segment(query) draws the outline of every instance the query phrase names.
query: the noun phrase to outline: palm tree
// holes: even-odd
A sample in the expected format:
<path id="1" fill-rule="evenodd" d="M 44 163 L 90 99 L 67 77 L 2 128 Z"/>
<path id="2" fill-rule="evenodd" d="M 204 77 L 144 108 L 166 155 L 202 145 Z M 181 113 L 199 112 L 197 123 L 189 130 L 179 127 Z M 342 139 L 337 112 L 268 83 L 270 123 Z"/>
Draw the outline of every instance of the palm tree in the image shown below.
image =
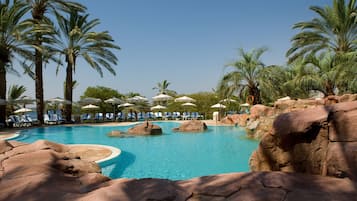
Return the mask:
<path id="1" fill-rule="evenodd" d="M 253 97 L 253 104 L 261 103 L 260 84 L 261 72 L 265 66 L 260 59 L 261 55 L 268 50 L 265 48 L 254 49 L 252 52 L 246 52 L 242 49 L 239 50 L 239 54 L 240 58 L 239 60 L 227 65 L 226 67 L 232 67 L 234 70 L 224 75 L 218 86 L 219 91 L 224 89 L 232 95 L 234 92 L 238 92 L 240 97 Z"/>
<path id="2" fill-rule="evenodd" d="M 163 80 L 163 81 L 156 84 L 158 85 L 152 88 L 154 90 L 158 90 L 158 94 L 164 94 L 169 93 L 167 92 L 171 90 L 168 90 L 168 87 L 171 83 L 166 80 Z"/>
<path id="3" fill-rule="evenodd" d="M 45 14 L 48 12 L 53 13 L 57 13 L 60 11 L 68 12 L 71 10 L 85 10 L 84 6 L 78 3 L 73 2 L 64 0 L 26 0 L 28 6 L 31 10 L 33 26 L 38 29 L 39 26 L 44 31 L 38 32 L 38 31 L 33 33 L 33 37 L 32 44 L 38 47 L 42 47 L 44 42 L 48 42 L 47 34 L 52 34 L 52 27 L 51 20 L 47 18 Z M 37 116 L 40 124 L 43 124 L 44 101 L 43 96 L 43 71 L 44 53 L 44 49 L 35 48 L 34 58 L 35 72 L 35 82 L 36 94 Z"/>
<path id="4" fill-rule="evenodd" d="M 356 51 L 352 53 L 339 54 L 336 59 L 339 64 L 339 66 L 337 70 L 339 70 L 341 74 L 340 77 L 344 78 L 339 80 L 338 84 L 338 88 L 339 94 L 353 93 L 357 93 L 357 53 Z"/>
<path id="5" fill-rule="evenodd" d="M 28 10 L 23 2 L 14 0 L 12 5 L 9 0 L 4 1 L 0 3 L 0 30 L 1 28 L 0 37 L 0 99 L 6 99 L 6 72 L 12 72 L 18 74 L 12 65 L 15 54 L 18 56 L 25 56 L 29 54 L 24 46 L 25 45 L 22 39 L 22 19 Z M 0 104 L 0 123 L 4 123 L 6 119 L 6 106 Z"/>
<path id="6" fill-rule="evenodd" d="M 290 62 L 299 57 L 303 57 L 309 54 L 314 54 L 320 51 L 332 51 L 338 54 L 341 53 L 352 52 L 356 50 L 357 44 L 356 42 L 357 38 L 357 18 L 356 14 L 357 10 L 356 5 L 356 0 L 349 0 L 349 3 L 346 5 L 344 0 L 334 0 L 332 7 L 328 6 L 324 7 L 313 6 L 309 8 L 316 13 L 319 17 L 315 18 L 310 21 L 297 23 L 292 27 L 295 29 L 301 29 L 301 32 L 295 35 L 292 39 L 292 47 L 288 50 L 287 55 L 289 57 Z"/>
<path id="7" fill-rule="evenodd" d="M 24 96 L 24 94 L 26 91 L 26 87 L 22 85 L 11 85 L 8 92 L 8 102 L 12 103 L 11 104 L 9 108 L 10 113 L 12 113 L 13 112 L 15 108 L 14 108 L 16 101 L 26 98 L 26 96 Z"/>
<path id="8" fill-rule="evenodd" d="M 335 95 L 341 82 L 346 78 L 342 77 L 343 74 L 341 66 L 344 64 L 339 61 L 337 56 L 330 52 L 326 52 L 318 56 L 310 56 L 304 59 L 300 64 L 296 66 L 297 74 L 293 80 L 297 86 L 304 88 L 305 90 L 314 91 L 318 91 L 322 93 L 326 96 L 331 95 Z"/>
<path id="9" fill-rule="evenodd" d="M 295 66 L 299 66 L 298 61 L 296 61 L 286 66 L 279 66 L 275 65 L 269 66 L 263 69 L 261 73 L 261 78 L 260 87 L 261 91 L 262 99 L 264 103 L 272 103 L 279 98 L 288 96 L 294 98 L 307 98 L 309 94 L 308 92 L 300 87 L 295 85 L 295 84 L 292 80 L 297 76 L 297 72 Z"/>
<path id="10" fill-rule="evenodd" d="M 76 81 L 78 80 L 73 80 L 72 83 L 72 90 L 73 90 L 80 84 Z M 66 80 L 64 83 L 64 89 L 63 87 L 64 91 L 64 96 L 63 97 L 67 96 L 66 95 Z"/>
<path id="11" fill-rule="evenodd" d="M 120 49 L 120 47 L 114 44 L 114 41 L 107 31 L 101 32 L 94 32 L 93 29 L 100 23 L 98 19 L 88 20 L 89 14 L 80 15 L 78 11 L 72 10 L 68 18 L 61 15 L 56 15 L 59 26 L 58 34 L 59 38 L 55 44 L 54 48 L 58 51 L 60 55 L 65 57 L 65 61 L 67 65 L 66 70 L 65 99 L 72 102 L 73 96 L 73 73 L 75 72 L 77 59 L 81 57 L 95 70 L 102 76 L 103 76 L 102 68 L 104 68 L 114 75 L 116 75 L 115 71 L 112 67 L 112 65 L 116 65 L 118 60 L 111 50 L 116 49 Z M 65 110 L 67 122 L 71 120 L 72 109 L 72 105 L 66 105 Z"/>

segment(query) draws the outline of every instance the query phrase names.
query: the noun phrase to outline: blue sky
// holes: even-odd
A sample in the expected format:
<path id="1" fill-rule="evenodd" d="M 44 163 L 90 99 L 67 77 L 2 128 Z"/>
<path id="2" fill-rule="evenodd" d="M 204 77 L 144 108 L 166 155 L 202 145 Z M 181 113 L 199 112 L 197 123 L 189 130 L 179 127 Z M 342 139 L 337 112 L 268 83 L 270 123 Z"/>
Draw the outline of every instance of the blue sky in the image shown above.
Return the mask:
<path id="1" fill-rule="evenodd" d="M 105 71 L 103 78 L 83 62 L 79 61 L 74 78 L 80 84 L 74 91 L 74 101 L 78 100 L 88 86 L 106 86 L 117 90 L 121 93 L 137 92 L 149 98 L 157 94 L 153 89 L 157 83 L 167 79 L 171 84 L 169 88 L 176 91 L 180 94 L 186 94 L 212 90 L 226 71 L 224 65 L 238 58 L 237 49 L 242 48 L 249 51 L 254 48 L 265 47 L 269 49 L 262 57 L 263 62 L 267 65 L 275 64 L 282 65 L 286 62 L 285 54 L 291 45 L 290 40 L 296 32 L 292 27 L 294 23 L 310 20 L 315 16 L 313 12 L 309 10 L 309 6 L 316 5 L 320 6 L 331 5 L 332 0 L 299 0 L 293 1 L 281 0 L 259 1 L 225 0 L 221 1 L 215 0 L 107 0 L 103 1 L 91 0 L 79 0 L 87 7 L 91 17 L 100 19 L 101 23 L 97 31 L 108 30 L 122 50 L 115 52 L 119 60 L 119 64 L 115 68 L 118 75 L 114 76 Z M 44 95 L 46 100 L 57 96 L 63 97 L 63 83 L 65 79 L 65 67 L 61 68 L 57 76 L 55 72 L 56 65 L 49 64 L 44 71 Z M 35 97 L 34 81 L 24 75 L 20 78 L 12 75 L 8 75 L 8 86 L 15 84 L 25 85 L 27 89 L 26 95 Z"/>

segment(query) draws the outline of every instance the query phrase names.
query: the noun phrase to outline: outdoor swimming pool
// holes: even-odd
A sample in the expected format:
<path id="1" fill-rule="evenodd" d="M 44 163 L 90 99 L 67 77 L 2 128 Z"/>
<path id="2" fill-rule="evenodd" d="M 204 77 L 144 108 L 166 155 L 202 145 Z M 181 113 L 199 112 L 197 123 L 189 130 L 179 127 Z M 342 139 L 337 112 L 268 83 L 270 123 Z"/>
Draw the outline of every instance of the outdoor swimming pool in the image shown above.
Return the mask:
<path id="1" fill-rule="evenodd" d="M 221 126 L 209 126 L 207 131 L 203 133 L 177 133 L 171 132 L 172 128 L 179 126 L 179 123 L 171 122 L 153 122 L 158 125 L 163 129 L 163 135 L 155 136 L 135 136 L 116 138 L 118 137 L 108 137 L 107 133 L 113 130 L 125 131 L 132 126 L 55 126 L 43 128 L 36 128 L 22 131 L 20 136 L 16 140 L 31 143 L 40 139 L 45 139 L 59 143 L 70 144 L 97 144 L 113 146 L 119 148 L 122 152 L 119 157 L 111 161 L 101 165 L 104 174 L 112 178 L 163 178 L 175 180 L 183 179 L 187 179 L 200 176 L 223 173 L 249 171 L 248 161 L 251 154 L 258 146 L 258 141 L 250 140 L 245 137 L 245 132 L 241 127 Z"/>

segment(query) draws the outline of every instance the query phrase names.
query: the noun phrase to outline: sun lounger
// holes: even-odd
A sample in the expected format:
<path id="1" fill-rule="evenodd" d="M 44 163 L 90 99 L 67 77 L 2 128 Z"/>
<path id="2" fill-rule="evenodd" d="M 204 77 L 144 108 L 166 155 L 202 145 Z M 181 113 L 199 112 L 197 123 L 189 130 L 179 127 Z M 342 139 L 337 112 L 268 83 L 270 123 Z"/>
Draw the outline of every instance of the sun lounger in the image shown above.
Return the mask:
<path id="1" fill-rule="evenodd" d="M 117 118 L 118 121 L 124 121 L 125 119 L 125 114 L 123 112 L 119 112 Z"/>
<path id="2" fill-rule="evenodd" d="M 114 118 L 114 113 L 106 113 L 105 116 L 106 120 L 112 121 Z"/>
<path id="3" fill-rule="evenodd" d="M 48 114 L 44 114 L 44 123 L 50 125 L 57 124 L 57 120 L 52 119 L 54 118 L 52 114 L 51 117 L 51 119 Z"/>
<path id="4" fill-rule="evenodd" d="M 20 119 L 20 127 L 28 127 L 32 126 L 33 123 L 31 117 L 30 117 L 26 115 L 22 115 L 19 119 Z"/>
<path id="5" fill-rule="evenodd" d="M 156 118 L 156 117 L 153 112 L 147 112 L 146 115 L 147 120 L 155 120 Z"/>
<path id="6" fill-rule="evenodd" d="M 165 120 L 169 120 L 172 119 L 172 113 L 170 112 L 164 112 L 164 118 Z"/>
<path id="7" fill-rule="evenodd" d="M 191 119 L 191 117 L 190 112 L 184 112 L 182 118 L 184 119 L 182 120 L 187 120 Z"/>
<path id="8" fill-rule="evenodd" d="M 6 122 L 7 122 L 8 127 L 21 127 L 21 123 L 17 115 L 10 115 L 7 120 Z"/>
<path id="9" fill-rule="evenodd" d="M 139 112 L 138 115 L 138 121 L 144 121 L 146 119 L 145 114 L 144 112 Z"/>
<path id="10" fill-rule="evenodd" d="M 180 120 L 181 118 L 181 113 L 179 112 L 173 112 L 172 114 L 172 118 L 176 120 Z"/>
<path id="11" fill-rule="evenodd" d="M 156 119 L 162 120 L 163 117 L 162 112 L 155 112 L 154 115 Z"/>

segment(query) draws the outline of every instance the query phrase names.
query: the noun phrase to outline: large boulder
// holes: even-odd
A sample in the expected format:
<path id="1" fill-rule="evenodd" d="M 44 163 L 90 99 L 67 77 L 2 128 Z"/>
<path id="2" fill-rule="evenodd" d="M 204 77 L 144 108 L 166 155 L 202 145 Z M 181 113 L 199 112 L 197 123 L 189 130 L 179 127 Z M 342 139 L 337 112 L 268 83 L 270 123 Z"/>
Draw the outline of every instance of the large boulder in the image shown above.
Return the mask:
<path id="1" fill-rule="evenodd" d="M 259 104 L 255 105 L 250 108 L 250 120 L 255 120 L 261 118 L 259 117 L 273 116 L 275 112 L 274 113 L 274 108 Z"/>
<path id="2" fill-rule="evenodd" d="M 203 121 L 197 120 L 191 120 L 186 122 L 185 122 L 181 124 L 178 128 L 174 128 L 173 131 L 182 132 L 202 132 L 206 130 L 207 130 L 207 126 Z"/>
<path id="3" fill-rule="evenodd" d="M 73 193 L 77 194 L 88 191 L 90 187 L 96 187 L 104 181 L 110 179 L 100 174 L 102 169 L 96 164 L 91 162 L 83 161 L 69 152 L 69 147 L 44 140 L 40 140 L 31 144 L 24 144 L 13 141 L 9 142 L 18 146 L 7 146 L 7 150 L 0 155 L 0 174 L 0 200 L 53 200 L 68 200 L 65 195 Z M 87 179 L 89 174 L 93 175 L 91 179 Z M 7 142 L 1 141 L 0 144 L 8 144 Z"/>
<path id="4" fill-rule="evenodd" d="M 328 106 L 323 106 L 282 114 L 275 119 L 272 130 L 263 137 L 258 148 L 252 155 L 250 161 L 250 166 L 253 171 L 278 171 L 295 172 L 344 177 L 348 177 L 353 179 L 357 179 L 357 159 L 356 155 L 357 151 L 357 101 L 349 102 L 339 103 Z"/>
<path id="5" fill-rule="evenodd" d="M 228 115 L 221 120 L 220 123 L 227 124 L 229 124 L 241 126 L 243 127 L 246 126 L 247 123 L 250 117 L 249 114 L 234 114 L 232 115 Z"/>
<path id="6" fill-rule="evenodd" d="M 357 94 L 345 94 L 343 95 L 338 98 L 339 103 L 340 102 L 345 102 L 356 101 L 357 99 Z"/>
<path id="7" fill-rule="evenodd" d="M 129 129 L 128 129 L 127 133 L 129 134 L 140 135 L 158 135 L 162 134 L 162 128 L 157 125 L 155 125 L 147 121 L 148 122 L 142 123 L 133 127 Z"/>

